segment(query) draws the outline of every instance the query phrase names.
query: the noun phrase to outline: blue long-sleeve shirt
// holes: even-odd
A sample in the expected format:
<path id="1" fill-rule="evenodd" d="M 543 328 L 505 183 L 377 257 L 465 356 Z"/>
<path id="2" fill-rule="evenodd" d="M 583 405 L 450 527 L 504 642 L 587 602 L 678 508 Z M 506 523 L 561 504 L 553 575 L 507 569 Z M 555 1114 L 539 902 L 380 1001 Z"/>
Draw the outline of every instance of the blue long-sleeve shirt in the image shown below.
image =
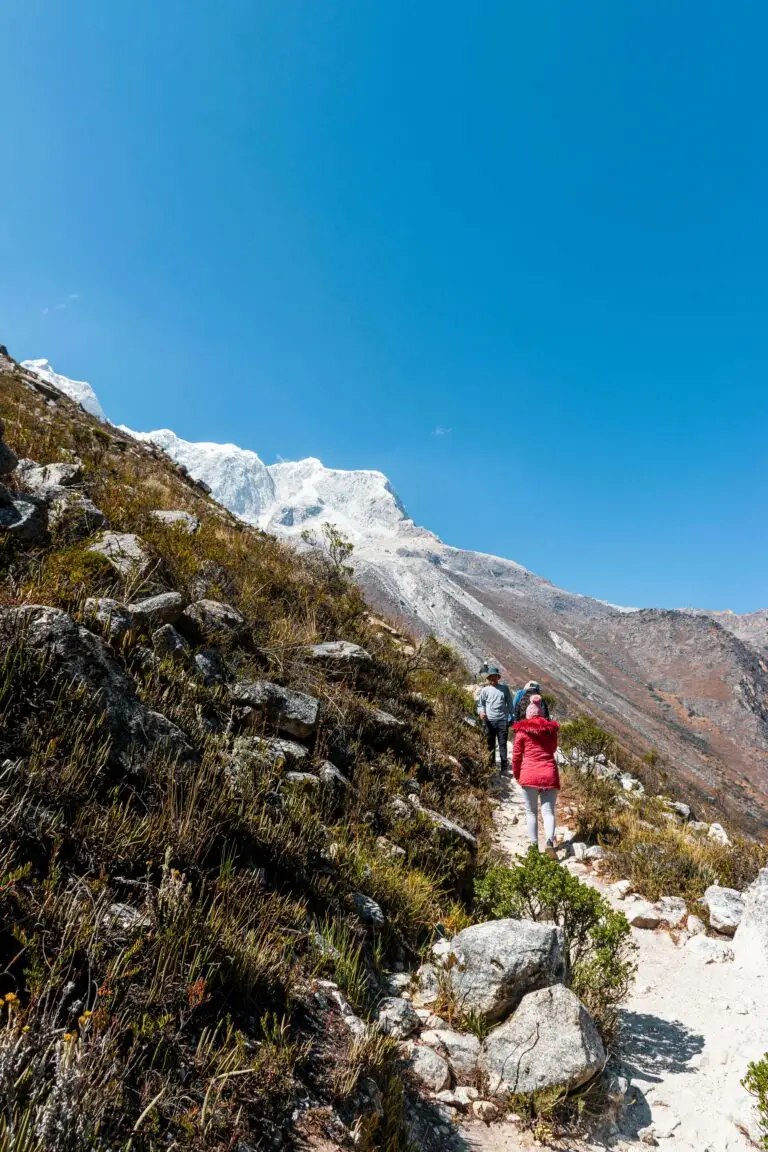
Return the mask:
<path id="1" fill-rule="evenodd" d="M 477 698 L 477 708 L 478 714 L 485 714 L 490 722 L 506 721 L 512 713 L 512 700 L 509 688 L 506 683 L 501 682 L 497 685 L 485 685 L 480 691 Z"/>

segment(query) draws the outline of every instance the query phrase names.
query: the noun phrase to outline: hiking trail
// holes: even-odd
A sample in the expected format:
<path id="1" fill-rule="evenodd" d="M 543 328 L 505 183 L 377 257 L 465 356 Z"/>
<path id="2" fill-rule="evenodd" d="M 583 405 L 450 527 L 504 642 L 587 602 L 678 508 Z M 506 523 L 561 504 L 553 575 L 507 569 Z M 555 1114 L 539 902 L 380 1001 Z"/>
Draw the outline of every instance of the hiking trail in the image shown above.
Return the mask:
<path id="1" fill-rule="evenodd" d="M 549 1145 L 564 1152 L 595 1152 L 609 1148 L 621 1152 L 637 1151 L 648 1146 L 636 1134 L 653 1123 L 656 1131 L 655 1145 L 673 1152 L 748 1152 L 756 1147 L 736 1125 L 747 1120 L 751 1099 L 740 1084 L 750 1060 L 760 1058 L 768 1049 L 768 980 L 755 977 L 732 962 L 705 964 L 703 957 L 685 946 L 686 934 L 632 928 L 637 947 L 638 978 L 621 1015 L 617 1054 L 631 1082 L 617 1131 L 599 1139 L 554 1141 Z M 524 855 L 528 847 L 522 791 L 513 778 L 506 778 L 497 784 L 496 843 L 508 857 Z M 473 1120 L 458 1128 L 458 1147 L 470 1152 L 516 1152 L 541 1147 L 512 1120 L 488 1126 Z M 601 892 L 615 908 L 623 908 L 615 893 L 584 865 L 569 859 L 563 864 Z"/>

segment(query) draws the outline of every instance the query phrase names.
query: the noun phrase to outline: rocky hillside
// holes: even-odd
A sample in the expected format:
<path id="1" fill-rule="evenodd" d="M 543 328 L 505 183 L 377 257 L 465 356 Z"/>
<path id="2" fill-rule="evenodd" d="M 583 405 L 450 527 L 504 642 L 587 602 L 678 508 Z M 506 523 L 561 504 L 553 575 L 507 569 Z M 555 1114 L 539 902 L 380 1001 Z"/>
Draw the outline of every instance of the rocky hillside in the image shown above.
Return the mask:
<path id="1" fill-rule="evenodd" d="M 567 710 L 588 707 L 623 742 L 640 754 L 651 751 L 661 755 L 699 803 L 724 806 L 733 820 L 754 831 L 765 827 L 768 815 L 768 610 L 741 617 L 731 613 L 623 609 L 561 590 L 510 560 L 450 547 L 410 519 L 385 476 L 375 471 L 347 472 L 325 468 L 317 459 L 266 466 L 254 452 L 231 445 L 189 443 L 168 430 L 139 434 L 143 442 L 158 445 L 210 487 L 216 497 L 242 519 L 300 545 L 303 532 L 317 532 L 330 521 L 355 544 L 352 562 L 366 593 L 380 609 L 423 633 L 434 633 L 454 645 L 471 666 L 491 654 L 516 682 L 536 676 Z M 58 376 L 46 361 L 27 362 L 41 378 L 97 411 L 98 401 L 90 386 Z"/>
<path id="2" fill-rule="evenodd" d="M 0 353 L 0 1005 L 0 1147 L 27 1152 L 294 1147 L 301 1141 L 362 1148 L 405 1148 L 407 1125 L 429 1146 L 435 1119 L 421 1108 L 401 1051 L 397 973 L 415 968 L 437 934 L 452 935 L 469 925 L 473 875 L 487 852 L 487 771 L 477 733 L 467 722 L 466 669 L 437 641 L 417 643 L 372 615 L 337 557 L 304 555 L 232 517 L 162 451 L 123 435 Z"/>

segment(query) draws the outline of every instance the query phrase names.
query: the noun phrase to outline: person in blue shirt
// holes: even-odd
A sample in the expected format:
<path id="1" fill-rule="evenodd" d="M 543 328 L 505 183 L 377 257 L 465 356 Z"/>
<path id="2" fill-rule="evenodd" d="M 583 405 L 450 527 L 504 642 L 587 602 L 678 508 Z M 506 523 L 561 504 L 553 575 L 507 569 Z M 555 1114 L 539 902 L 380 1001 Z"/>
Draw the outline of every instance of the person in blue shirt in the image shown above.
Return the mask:
<path id="1" fill-rule="evenodd" d="M 515 693 L 511 710 L 511 723 L 522 721 L 526 715 L 526 710 L 530 701 L 531 697 L 535 694 L 541 695 L 542 691 L 540 684 L 537 681 L 531 680 L 521 689 Z M 549 720 L 549 709 L 545 700 L 542 699 L 540 707 L 542 716 Z"/>
<path id="2" fill-rule="evenodd" d="M 511 694 L 507 684 L 501 681 L 499 669 L 495 665 L 489 664 L 486 671 L 487 682 L 480 691 L 477 698 L 477 707 L 478 715 L 485 725 L 489 757 L 489 766 L 494 767 L 497 744 L 499 751 L 501 773 L 508 771 L 508 732 L 510 717 L 513 711 Z"/>

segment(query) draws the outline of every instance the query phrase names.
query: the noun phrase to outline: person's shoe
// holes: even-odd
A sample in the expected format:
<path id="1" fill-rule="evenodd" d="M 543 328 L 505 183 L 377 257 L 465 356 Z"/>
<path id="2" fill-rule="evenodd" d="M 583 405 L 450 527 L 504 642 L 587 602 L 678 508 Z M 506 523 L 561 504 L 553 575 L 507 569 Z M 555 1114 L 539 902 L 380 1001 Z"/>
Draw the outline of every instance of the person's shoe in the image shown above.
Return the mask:
<path id="1" fill-rule="evenodd" d="M 557 854 L 552 840 L 547 840 L 546 845 L 545 851 L 548 856 L 552 859 L 556 861 L 558 860 Z"/>

